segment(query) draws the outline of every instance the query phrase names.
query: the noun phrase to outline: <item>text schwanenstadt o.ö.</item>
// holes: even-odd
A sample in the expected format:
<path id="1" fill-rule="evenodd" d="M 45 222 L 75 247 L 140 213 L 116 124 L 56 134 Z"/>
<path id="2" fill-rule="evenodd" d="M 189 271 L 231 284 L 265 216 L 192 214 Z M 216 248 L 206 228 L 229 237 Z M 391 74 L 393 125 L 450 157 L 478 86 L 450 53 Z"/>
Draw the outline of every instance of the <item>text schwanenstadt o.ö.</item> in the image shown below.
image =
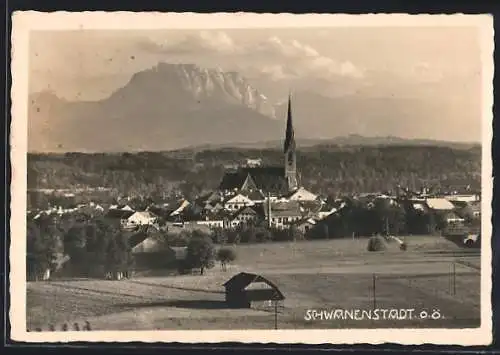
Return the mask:
<path id="1" fill-rule="evenodd" d="M 438 309 L 426 310 L 404 309 L 386 309 L 379 308 L 370 310 L 352 309 L 307 309 L 304 318 L 307 321 L 334 320 L 408 320 L 417 319 L 422 320 L 426 319 L 433 320 L 443 319 L 443 317 Z"/>

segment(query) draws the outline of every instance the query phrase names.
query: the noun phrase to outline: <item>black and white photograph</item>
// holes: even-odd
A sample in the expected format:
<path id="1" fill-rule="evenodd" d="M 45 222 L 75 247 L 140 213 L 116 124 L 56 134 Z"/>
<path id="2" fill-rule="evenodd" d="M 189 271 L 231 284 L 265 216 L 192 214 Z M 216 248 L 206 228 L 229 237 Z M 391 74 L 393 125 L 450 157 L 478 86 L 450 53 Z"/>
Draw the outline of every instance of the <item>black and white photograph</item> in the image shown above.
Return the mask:
<path id="1" fill-rule="evenodd" d="M 19 13 L 13 14 L 12 85 L 11 319 L 13 339 L 32 341 L 199 341 L 372 343 L 381 342 L 407 343 L 486 344 L 491 341 L 491 160 L 493 73 L 493 20 L 486 15 L 354 15 L 106 13 Z"/>

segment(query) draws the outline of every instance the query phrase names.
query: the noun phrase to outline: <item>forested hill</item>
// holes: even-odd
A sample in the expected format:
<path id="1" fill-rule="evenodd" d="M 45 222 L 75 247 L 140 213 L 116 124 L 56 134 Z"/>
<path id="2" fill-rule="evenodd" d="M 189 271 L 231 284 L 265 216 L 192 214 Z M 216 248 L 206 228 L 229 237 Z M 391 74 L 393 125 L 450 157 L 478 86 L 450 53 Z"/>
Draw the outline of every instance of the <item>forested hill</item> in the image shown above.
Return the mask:
<path id="1" fill-rule="evenodd" d="M 217 150 L 162 152 L 153 152 L 102 154 L 69 153 L 63 154 L 28 154 L 28 188 L 72 188 L 82 186 L 115 188 L 120 193 L 139 193 L 153 196 L 180 189 L 185 195 L 192 196 L 204 190 L 216 188 L 225 169 L 230 165 L 244 163 L 246 158 L 262 158 L 264 164 L 282 164 L 282 154 L 280 150 L 272 149 L 228 149 Z M 440 189 L 446 189 L 470 185 L 477 190 L 480 186 L 481 156 L 481 146 L 465 149 L 457 149 L 439 146 L 364 146 L 360 147 L 325 147 L 316 149 L 298 150 L 298 168 L 305 186 L 319 193 L 328 194 L 393 190 L 397 184 L 418 187 L 424 184 Z"/>

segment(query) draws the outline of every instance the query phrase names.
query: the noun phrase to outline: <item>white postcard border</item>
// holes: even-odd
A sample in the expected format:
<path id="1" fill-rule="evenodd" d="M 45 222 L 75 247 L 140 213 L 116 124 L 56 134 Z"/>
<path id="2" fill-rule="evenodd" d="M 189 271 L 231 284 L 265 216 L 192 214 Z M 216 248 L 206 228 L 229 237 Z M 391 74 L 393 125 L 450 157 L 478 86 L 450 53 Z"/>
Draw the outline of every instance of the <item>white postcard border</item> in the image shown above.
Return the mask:
<path id="1" fill-rule="evenodd" d="M 489 15 L 430 15 L 384 14 L 350 15 L 308 14 L 271 14 L 227 13 L 205 14 L 183 13 L 83 12 L 77 13 L 61 12 L 45 13 L 29 11 L 14 13 L 12 27 L 12 82 L 11 165 L 12 177 L 11 184 L 10 309 L 11 339 L 17 341 L 50 343 L 77 341 L 96 342 L 147 342 L 215 343 L 230 342 L 254 343 L 350 344 L 363 343 L 433 344 L 486 345 L 492 342 L 491 275 L 491 243 L 492 159 L 491 155 L 493 91 L 493 17 Z M 406 26 L 476 26 L 481 29 L 483 72 L 482 159 L 482 229 L 481 284 L 481 328 L 465 329 L 388 329 L 297 330 L 161 331 L 112 331 L 32 333 L 26 331 L 26 265 L 25 260 L 26 236 L 27 142 L 28 47 L 30 31 L 40 30 L 125 29 L 177 29 L 313 27 L 375 27 Z"/>

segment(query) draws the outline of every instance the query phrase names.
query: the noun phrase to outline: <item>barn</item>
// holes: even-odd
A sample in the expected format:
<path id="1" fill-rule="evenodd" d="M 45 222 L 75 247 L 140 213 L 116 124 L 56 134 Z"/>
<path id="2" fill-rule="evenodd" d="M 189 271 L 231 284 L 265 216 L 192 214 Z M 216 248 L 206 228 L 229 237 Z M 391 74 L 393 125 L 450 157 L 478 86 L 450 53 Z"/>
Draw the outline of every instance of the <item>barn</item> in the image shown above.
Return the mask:
<path id="1" fill-rule="evenodd" d="M 285 297 L 276 285 L 276 284 L 261 275 L 242 272 L 234 276 L 223 285 L 225 288 L 225 299 L 228 306 L 235 308 L 250 308 L 255 303 L 259 303 L 265 301 L 283 301 Z"/>

